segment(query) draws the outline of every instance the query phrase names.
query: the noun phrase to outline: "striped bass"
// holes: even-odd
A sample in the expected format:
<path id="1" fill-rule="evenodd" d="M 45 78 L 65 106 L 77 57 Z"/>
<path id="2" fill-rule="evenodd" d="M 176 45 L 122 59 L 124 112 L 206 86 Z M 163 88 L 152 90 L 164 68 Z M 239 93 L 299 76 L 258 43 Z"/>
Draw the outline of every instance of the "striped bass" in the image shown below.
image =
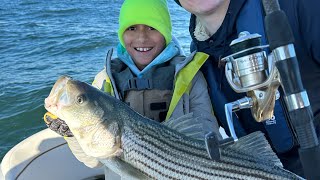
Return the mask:
<path id="1" fill-rule="evenodd" d="M 139 178 L 154 179 L 236 179 L 240 180 L 255 179 L 303 179 L 295 174 L 284 169 L 280 161 L 272 150 L 262 132 L 256 132 L 240 138 L 237 142 L 218 147 L 221 153 L 219 162 L 211 160 L 206 150 L 204 141 L 194 139 L 183 134 L 176 130 L 142 116 L 134 111 L 126 104 L 84 82 L 74 80 L 67 76 L 63 76 L 57 80 L 49 95 L 45 100 L 45 108 L 50 112 L 65 120 L 84 152 L 89 156 L 97 158 L 107 166 L 112 168 L 109 163 L 115 159 L 125 162 L 127 167 L 131 166 L 143 175 Z"/>

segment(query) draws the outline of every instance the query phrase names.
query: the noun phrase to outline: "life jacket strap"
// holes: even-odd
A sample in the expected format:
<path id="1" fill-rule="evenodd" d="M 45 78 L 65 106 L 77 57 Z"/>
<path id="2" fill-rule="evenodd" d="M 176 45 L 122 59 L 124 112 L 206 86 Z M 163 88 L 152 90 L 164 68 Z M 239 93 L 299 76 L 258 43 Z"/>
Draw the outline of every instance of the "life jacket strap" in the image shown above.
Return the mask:
<path id="1" fill-rule="evenodd" d="M 146 79 L 138 78 L 134 77 L 134 78 L 128 80 L 127 85 L 124 90 L 124 91 L 131 90 L 140 90 L 151 89 L 153 88 L 152 81 L 151 79 Z"/>
<path id="2" fill-rule="evenodd" d="M 173 112 L 179 101 L 184 93 L 189 93 L 191 86 L 191 82 L 194 77 L 206 60 L 208 59 L 209 55 L 202 52 L 197 52 L 194 56 L 192 61 L 191 61 L 178 73 L 176 78 L 175 81 L 175 85 L 173 95 L 166 118 L 166 120 L 170 118 Z"/>

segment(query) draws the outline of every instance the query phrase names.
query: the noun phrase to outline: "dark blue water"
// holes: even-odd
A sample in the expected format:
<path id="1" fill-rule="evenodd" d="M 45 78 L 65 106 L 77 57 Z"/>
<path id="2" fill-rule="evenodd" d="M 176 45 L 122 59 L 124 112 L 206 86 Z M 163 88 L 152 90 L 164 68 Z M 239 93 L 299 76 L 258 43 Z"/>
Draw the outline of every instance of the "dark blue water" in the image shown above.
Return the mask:
<path id="1" fill-rule="evenodd" d="M 52 86 L 59 76 L 67 74 L 77 79 L 91 83 L 94 77 L 103 67 L 105 56 L 107 50 L 117 45 L 117 24 L 119 9 L 123 0 L 93 0 L 89 1 L 81 0 L 54 0 L 50 1 L 38 0 L 2 0 L 0 8 L 0 162 L 8 150 L 24 139 L 46 127 L 42 119 L 43 114 L 46 112 L 43 106 L 43 102 L 49 93 Z M 177 37 L 187 54 L 190 40 L 188 33 L 188 24 L 189 14 L 171 0 L 168 1 L 173 23 L 173 35 Z"/>

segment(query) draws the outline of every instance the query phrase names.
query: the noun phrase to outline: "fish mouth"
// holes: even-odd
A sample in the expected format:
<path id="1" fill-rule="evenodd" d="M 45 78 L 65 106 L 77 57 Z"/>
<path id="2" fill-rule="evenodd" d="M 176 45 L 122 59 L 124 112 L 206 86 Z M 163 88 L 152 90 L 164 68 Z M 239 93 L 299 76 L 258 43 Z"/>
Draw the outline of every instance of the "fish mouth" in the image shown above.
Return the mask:
<path id="1" fill-rule="evenodd" d="M 61 105 L 65 105 L 69 103 L 68 101 L 69 101 L 67 90 L 67 85 L 70 80 L 72 80 L 72 78 L 68 76 L 61 76 L 56 82 L 53 87 L 49 95 L 44 101 L 44 107 L 50 112 L 57 115 L 57 111 L 61 108 Z"/>

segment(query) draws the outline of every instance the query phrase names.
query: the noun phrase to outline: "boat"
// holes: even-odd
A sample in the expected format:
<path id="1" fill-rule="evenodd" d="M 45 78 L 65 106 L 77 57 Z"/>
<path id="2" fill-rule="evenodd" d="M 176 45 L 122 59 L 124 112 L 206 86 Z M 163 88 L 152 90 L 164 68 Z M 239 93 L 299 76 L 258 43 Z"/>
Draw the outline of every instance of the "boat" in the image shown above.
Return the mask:
<path id="1" fill-rule="evenodd" d="M 9 180 L 40 180 L 44 179 L 49 180 L 96 180 L 105 179 L 104 170 L 103 168 L 90 168 L 86 166 L 81 162 L 77 160 L 70 150 L 64 138 L 56 133 L 49 129 L 45 129 L 29 137 L 16 145 L 6 153 L 1 163 L 0 179 Z"/>
<path id="2" fill-rule="evenodd" d="M 76 159 L 69 148 L 67 143 L 62 136 L 47 128 L 27 138 L 16 145 L 6 153 L 1 163 L 0 176 L 0 180 L 43 180 L 41 179 L 50 180 L 88 180 L 121 179 L 119 175 L 115 174 L 113 171 L 102 168 L 90 168 L 86 166 L 81 162 Z M 220 127 L 220 132 L 224 138 L 227 138 L 225 131 Z"/>

